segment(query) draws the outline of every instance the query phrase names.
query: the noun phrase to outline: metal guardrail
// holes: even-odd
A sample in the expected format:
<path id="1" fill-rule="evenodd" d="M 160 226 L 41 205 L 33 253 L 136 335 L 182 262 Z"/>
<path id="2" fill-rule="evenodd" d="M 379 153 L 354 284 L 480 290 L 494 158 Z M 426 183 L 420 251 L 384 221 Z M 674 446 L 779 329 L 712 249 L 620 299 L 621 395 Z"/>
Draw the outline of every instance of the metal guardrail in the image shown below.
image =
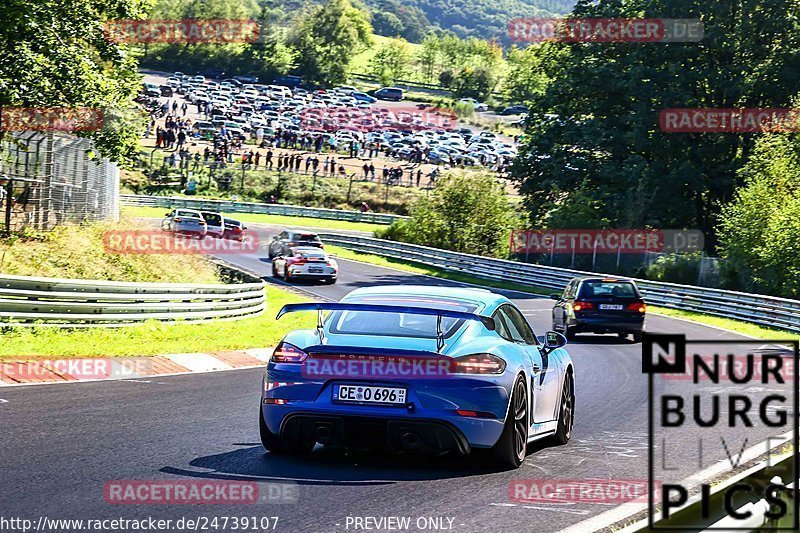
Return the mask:
<path id="1" fill-rule="evenodd" d="M 380 213 L 351 211 L 280 204 L 269 204 L 249 202 L 240 202 L 195 198 L 136 195 L 120 195 L 120 203 L 124 206 L 135 206 L 198 209 L 232 213 L 249 213 L 307 217 L 323 219 L 388 225 L 397 220 L 408 218 L 404 216 Z"/>
<path id="2" fill-rule="evenodd" d="M 234 320 L 258 315 L 266 309 L 265 283 L 223 284 L 181 284 L 122 282 L 29 277 L 0 274 L 0 326 L 29 326 L 40 325 L 71 328 L 105 326 L 114 327 L 133 325 L 148 320 L 197 322 L 209 320 Z"/>
<path id="3" fill-rule="evenodd" d="M 561 291 L 571 279 L 577 276 L 601 276 L 618 277 L 610 274 L 602 274 L 531 264 L 454 252 L 422 246 L 386 240 L 333 233 L 320 233 L 320 237 L 326 242 L 358 251 L 420 263 L 481 278 Z M 647 303 L 663 307 L 735 319 L 755 324 L 798 332 L 800 328 L 800 301 L 776 297 L 731 291 L 642 280 L 636 281 Z"/>

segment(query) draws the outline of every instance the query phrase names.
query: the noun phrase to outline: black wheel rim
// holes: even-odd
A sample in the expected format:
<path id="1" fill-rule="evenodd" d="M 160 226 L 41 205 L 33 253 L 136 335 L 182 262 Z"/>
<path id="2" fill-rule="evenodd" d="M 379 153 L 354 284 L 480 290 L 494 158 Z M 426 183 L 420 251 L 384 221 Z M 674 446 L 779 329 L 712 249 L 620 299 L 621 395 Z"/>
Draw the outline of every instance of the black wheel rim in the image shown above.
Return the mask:
<path id="1" fill-rule="evenodd" d="M 527 397 L 524 382 L 520 379 L 517 383 L 514 398 L 514 450 L 519 460 L 523 460 L 525 456 L 527 443 L 528 430 L 527 419 Z"/>
<path id="2" fill-rule="evenodd" d="M 564 430 L 564 435 L 568 438 L 570 437 L 572 428 L 573 412 L 574 406 L 573 406 L 572 383 L 571 377 L 567 376 L 565 383 L 562 401 L 562 414 L 561 412 Z"/>

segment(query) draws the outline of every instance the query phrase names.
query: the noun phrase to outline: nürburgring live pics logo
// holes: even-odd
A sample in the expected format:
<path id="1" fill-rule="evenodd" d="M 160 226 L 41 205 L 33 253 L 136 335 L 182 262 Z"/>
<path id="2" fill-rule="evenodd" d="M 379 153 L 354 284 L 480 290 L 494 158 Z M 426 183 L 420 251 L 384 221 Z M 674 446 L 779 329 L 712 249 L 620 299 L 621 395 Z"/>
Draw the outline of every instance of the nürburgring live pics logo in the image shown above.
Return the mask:
<path id="1" fill-rule="evenodd" d="M 772 531 L 798 531 L 798 500 L 784 484 L 770 481 L 751 481 L 755 476 L 743 476 L 741 480 L 716 487 L 701 476 L 691 477 L 711 466 L 725 464 L 727 470 L 739 471 L 750 457 L 766 464 L 761 480 L 770 480 L 783 471 L 782 481 L 789 484 L 786 468 L 791 460 L 793 480 L 798 479 L 799 456 L 798 451 L 798 341 L 728 340 L 687 341 L 684 335 L 644 334 L 642 358 L 643 371 L 648 377 L 649 490 L 648 507 L 649 527 L 653 530 L 685 530 L 685 525 L 670 524 L 669 517 L 686 504 L 693 493 L 698 492 L 700 516 L 707 530 L 753 530 L 746 521 L 755 518 L 743 505 L 748 502 L 764 501 L 769 505 L 764 517 L 772 523 Z M 723 528 L 714 526 L 713 501 L 722 503 L 727 522 Z M 784 461 L 773 461 L 782 446 L 792 443 L 792 457 Z M 664 523 L 654 521 L 658 504 Z M 656 501 L 656 487 L 660 489 L 660 501 Z M 731 520 L 743 527 L 730 527 Z M 793 526 L 786 525 L 792 515 Z"/>

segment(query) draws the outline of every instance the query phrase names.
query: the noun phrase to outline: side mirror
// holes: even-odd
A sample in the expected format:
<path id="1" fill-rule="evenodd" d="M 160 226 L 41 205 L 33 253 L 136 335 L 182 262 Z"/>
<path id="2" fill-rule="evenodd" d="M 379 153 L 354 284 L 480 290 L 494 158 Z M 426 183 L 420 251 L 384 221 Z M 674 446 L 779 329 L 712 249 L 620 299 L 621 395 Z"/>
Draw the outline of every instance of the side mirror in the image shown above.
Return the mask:
<path id="1" fill-rule="evenodd" d="M 171 216 L 171 212 L 169 212 L 165 214 L 165 217 L 167 217 Z"/>
<path id="2" fill-rule="evenodd" d="M 279 240 L 279 236 L 273 236 L 272 240 L 274 241 L 278 241 Z"/>
<path id="3" fill-rule="evenodd" d="M 242 226 L 242 229 L 243 231 L 249 229 L 245 226 Z"/>
<path id="4" fill-rule="evenodd" d="M 555 300 L 557 301 L 561 299 L 561 295 L 557 293 L 553 293 L 549 296 L 551 300 Z"/>
<path id="5" fill-rule="evenodd" d="M 545 334 L 544 343 L 544 347 L 548 353 L 567 344 L 567 340 L 565 336 L 560 333 L 553 331 L 547 331 Z"/>

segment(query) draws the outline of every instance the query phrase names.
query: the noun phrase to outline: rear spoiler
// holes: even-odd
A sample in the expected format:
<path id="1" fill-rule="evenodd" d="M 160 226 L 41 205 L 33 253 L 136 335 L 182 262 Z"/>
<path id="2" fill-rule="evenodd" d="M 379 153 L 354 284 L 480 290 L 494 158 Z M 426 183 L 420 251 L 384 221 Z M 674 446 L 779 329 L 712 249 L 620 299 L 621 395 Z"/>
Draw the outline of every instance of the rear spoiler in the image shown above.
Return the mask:
<path id="1" fill-rule="evenodd" d="M 322 312 L 327 311 L 356 311 L 369 312 L 400 313 L 433 316 L 437 316 L 437 351 L 444 345 L 443 332 L 441 328 L 441 318 L 448 318 L 479 321 L 490 330 L 495 330 L 494 318 L 484 316 L 469 312 L 422 307 L 394 305 L 384 305 L 336 302 L 309 302 L 311 303 L 288 304 L 284 305 L 275 318 L 279 319 L 286 314 L 301 311 L 318 311 L 318 321 L 317 328 L 322 343 Z"/>

